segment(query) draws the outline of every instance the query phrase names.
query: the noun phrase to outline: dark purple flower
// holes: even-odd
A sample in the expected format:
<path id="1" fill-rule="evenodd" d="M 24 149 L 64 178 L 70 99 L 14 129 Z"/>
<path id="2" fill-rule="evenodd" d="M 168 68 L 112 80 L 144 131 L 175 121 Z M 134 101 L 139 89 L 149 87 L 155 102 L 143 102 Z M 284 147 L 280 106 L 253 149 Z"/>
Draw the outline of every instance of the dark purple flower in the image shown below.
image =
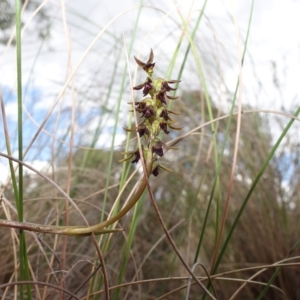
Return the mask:
<path id="1" fill-rule="evenodd" d="M 136 103 L 136 105 L 138 105 L 136 109 L 138 112 L 142 113 L 142 116 L 140 117 L 150 118 L 148 117 L 154 116 L 155 113 L 153 105 L 146 105 L 148 104 L 144 101 L 141 102 Z"/>
<path id="2" fill-rule="evenodd" d="M 169 134 L 169 131 L 167 129 L 167 123 L 163 122 L 160 122 L 159 124 L 161 129 L 167 134 Z"/>
<path id="3" fill-rule="evenodd" d="M 147 96 L 152 89 L 153 89 L 152 80 L 148 77 L 144 85 L 143 94 L 143 96 Z"/>
<path id="4" fill-rule="evenodd" d="M 138 128 L 138 132 L 140 136 L 141 137 L 145 135 L 148 136 L 149 134 L 149 129 L 145 126 L 147 125 L 142 124 L 144 125 L 139 126 Z"/>
<path id="5" fill-rule="evenodd" d="M 171 100 L 175 100 L 179 97 L 175 97 L 168 95 L 167 96 L 167 91 L 173 90 L 177 90 L 175 89 L 173 89 L 169 87 L 171 89 L 167 89 L 163 87 L 159 92 L 157 95 L 157 99 L 161 101 L 162 103 L 167 104 L 166 99 L 167 98 Z M 163 84 L 164 86 L 164 83 Z"/>
<path id="6" fill-rule="evenodd" d="M 147 105 L 144 101 L 140 101 L 142 102 L 135 102 L 135 105 L 137 105 L 136 110 L 139 112 L 143 112 L 144 110 Z"/>
<path id="7" fill-rule="evenodd" d="M 139 90 L 143 88 L 143 96 L 144 96 L 148 95 L 151 90 L 153 89 L 152 81 L 148 76 L 146 80 L 144 83 L 143 83 L 137 86 L 133 87 L 134 90 Z"/>
<path id="8" fill-rule="evenodd" d="M 146 106 L 146 107 L 142 115 L 142 117 L 148 118 L 154 115 L 154 110 L 153 106 Z"/>
<path id="9" fill-rule="evenodd" d="M 179 80 L 171 80 L 167 81 L 163 81 L 162 85 L 162 89 L 163 89 L 167 92 L 176 90 L 176 88 L 173 88 L 168 85 L 171 84 L 178 83 L 181 81 Z"/>
<path id="10" fill-rule="evenodd" d="M 143 92 L 143 96 L 145 96 L 149 94 L 149 93 L 153 88 L 152 84 L 148 82 L 146 82 L 144 86 Z"/>
<path id="11" fill-rule="evenodd" d="M 166 121 L 171 120 L 169 116 L 168 115 L 168 111 L 165 107 L 161 112 L 160 117 L 164 119 Z"/>
<path id="12" fill-rule="evenodd" d="M 157 99 L 159 99 L 162 103 L 167 104 L 165 97 L 166 96 L 166 92 L 163 88 L 157 95 Z"/>
<path id="13" fill-rule="evenodd" d="M 153 50 L 151 49 L 148 61 L 145 63 L 141 61 L 135 57 L 134 58 L 137 64 L 141 67 L 150 75 L 153 73 L 153 69 L 155 65 L 155 63 L 153 63 L 154 57 Z"/>
<path id="14" fill-rule="evenodd" d="M 163 150 L 163 143 L 159 140 L 157 140 L 152 147 L 152 152 L 157 154 L 158 156 L 162 157 L 164 155 Z"/>
<path id="15" fill-rule="evenodd" d="M 157 165 L 152 171 L 152 173 L 155 177 L 159 175 L 159 165 Z"/>
<path id="16" fill-rule="evenodd" d="M 154 162 L 153 168 L 152 169 L 152 173 L 154 176 L 158 176 L 159 175 L 161 170 L 163 170 L 169 172 L 173 172 L 172 170 L 164 166 L 157 162 Z"/>
<path id="17" fill-rule="evenodd" d="M 137 163 L 140 159 L 141 155 L 140 157 L 140 153 L 139 150 L 137 150 L 134 152 L 135 158 L 131 163 Z"/>

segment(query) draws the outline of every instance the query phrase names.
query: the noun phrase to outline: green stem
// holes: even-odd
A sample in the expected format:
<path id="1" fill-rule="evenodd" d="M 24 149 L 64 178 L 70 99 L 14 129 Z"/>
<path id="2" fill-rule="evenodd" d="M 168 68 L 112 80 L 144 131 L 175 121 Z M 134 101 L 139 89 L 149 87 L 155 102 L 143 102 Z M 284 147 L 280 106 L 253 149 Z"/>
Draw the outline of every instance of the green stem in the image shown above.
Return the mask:
<path id="1" fill-rule="evenodd" d="M 93 233 L 97 235 L 98 234 L 103 234 L 107 233 L 116 232 L 120 230 L 102 230 L 106 227 L 116 222 L 126 215 L 137 202 L 142 195 L 147 185 L 147 179 L 144 175 L 137 190 L 125 206 L 115 215 L 109 219 L 105 221 L 95 225 L 82 227 L 76 226 L 50 226 L 46 225 L 23 222 L 4 220 L 0 219 L 0 226 L 14 228 L 18 228 L 24 230 L 33 231 L 43 233 L 50 233 L 63 235 L 78 236 L 85 236 L 89 235 Z M 151 174 L 152 166 L 152 155 L 148 155 L 145 162 L 148 176 Z M 2 156 L 9 157 L 6 155 L 2 154 Z"/>
<path id="2" fill-rule="evenodd" d="M 137 190 L 130 200 L 128 202 L 123 208 L 122 210 L 115 215 L 109 219 L 101 223 L 97 224 L 96 225 L 83 228 L 68 228 L 62 232 L 64 233 L 62 234 L 69 234 L 73 235 L 84 234 L 95 232 L 97 232 L 121 219 L 125 214 L 130 211 L 133 206 L 135 205 L 142 195 L 147 185 L 147 182 L 146 175 L 144 175 L 139 186 Z M 152 167 L 152 155 L 148 155 L 148 156 L 145 162 L 147 164 L 146 165 L 147 174 L 148 178 L 151 173 Z"/>
<path id="3" fill-rule="evenodd" d="M 17 91 L 18 113 L 18 156 L 20 161 L 24 160 L 23 159 L 23 133 L 22 104 L 22 67 L 21 44 L 21 0 L 15 0 L 15 8 L 16 30 L 16 50 L 17 72 Z M 21 229 L 19 233 L 20 268 L 19 272 L 20 276 L 20 280 L 30 280 L 29 271 L 26 244 L 24 231 Z M 21 223 L 23 220 L 23 166 L 21 163 L 19 166 L 19 180 L 18 197 L 16 197 L 17 209 L 18 215 L 18 219 Z M 27 299 L 31 299 L 31 292 L 30 285 L 27 285 Z M 23 300 L 24 296 L 23 286 L 20 286 L 20 299 Z"/>

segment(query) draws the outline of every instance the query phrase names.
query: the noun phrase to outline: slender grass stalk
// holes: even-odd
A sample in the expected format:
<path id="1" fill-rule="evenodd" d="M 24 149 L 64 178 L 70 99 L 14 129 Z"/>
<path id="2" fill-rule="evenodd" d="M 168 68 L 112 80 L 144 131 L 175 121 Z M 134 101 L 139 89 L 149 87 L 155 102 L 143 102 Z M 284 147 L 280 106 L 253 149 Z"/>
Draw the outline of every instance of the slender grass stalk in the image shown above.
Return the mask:
<path id="1" fill-rule="evenodd" d="M 21 39 L 21 0 L 15 0 L 15 8 L 16 30 L 16 50 L 17 72 L 17 88 L 18 110 L 18 156 L 20 161 L 24 160 L 23 159 L 23 125 L 22 94 L 22 62 Z M 20 280 L 30 280 L 28 261 L 26 245 L 25 234 L 23 230 L 19 230 L 20 248 L 20 270 L 19 274 L 20 276 Z M 16 199 L 17 203 L 18 219 L 21 223 L 23 220 L 23 166 L 21 163 L 19 166 L 19 173 L 18 196 Z M 31 299 L 31 292 L 30 285 L 27 285 L 27 299 Z M 24 300 L 23 284 L 20 287 L 20 300 Z"/>
<path id="2" fill-rule="evenodd" d="M 17 65 L 16 63 L 17 69 L 17 92 L 18 114 L 18 157 L 21 162 L 23 159 L 23 121 L 22 98 L 22 71 L 21 36 L 21 0 L 15 0 L 16 10 L 16 57 Z M 18 192 L 19 192 L 17 205 L 18 215 L 18 219 L 21 223 L 23 220 L 23 166 L 22 163 L 19 167 L 19 187 Z"/>

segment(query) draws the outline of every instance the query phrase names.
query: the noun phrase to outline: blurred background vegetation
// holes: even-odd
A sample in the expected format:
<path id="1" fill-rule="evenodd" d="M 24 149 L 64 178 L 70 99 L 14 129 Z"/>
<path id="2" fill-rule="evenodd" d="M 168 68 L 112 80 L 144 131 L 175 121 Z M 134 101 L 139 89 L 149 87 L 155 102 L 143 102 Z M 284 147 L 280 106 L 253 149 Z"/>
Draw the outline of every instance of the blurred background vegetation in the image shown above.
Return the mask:
<path id="1" fill-rule="evenodd" d="M 237 110 L 242 98 L 234 92 L 238 79 L 239 60 L 232 48 L 222 48 L 223 42 L 231 44 L 232 36 L 215 41 L 212 32 L 203 26 L 211 26 L 218 35 L 224 33 L 221 25 L 194 8 L 193 15 L 183 15 L 172 6 L 170 10 L 159 8 L 155 2 L 137 2 L 135 8 L 125 13 L 131 6 L 121 5 L 118 10 L 121 14 L 112 26 L 105 27 L 104 21 L 95 22 L 86 12 L 104 6 L 106 13 L 110 11 L 107 3 L 89 5 L 88 10 L 79 11 L 81 5 L 52 1 L 43 3 L 39 1 L 24 1 L 25 9 L 21 25 L 29 28 L 23 32 L 23 81 L 24 147 L 30 147 L 24 160 L 54 181 L 68 193 L 92 225 L 106 218 L 110 211 L 118 211 L 142 174 L 139 168 L 129 162 L 119 163 L 126 148 L 136 150 L 136 134 L 126 134 L 123 129 L 134 123 L 128 102 L 132 101 L 131 87 L 144 81 L 145 74 L 135 69 L 133 54 L 144 59 L 153 47 L 156 62 L 155 77 L 182 80 L 177 92 L 178 100 L 171 102 L 170 109 L 181 114 L 173 117 L 183 129 L 164 138 L 165 143 L 187 134 L 177 145 L 180 149 L 167 151 L 163 159 L 164 163 L 173 173 L 162 172 L 158 177 L 150 179 L 151 188 L 165 224 L 189 267 L 195 266 L 195 275 L 205 277 L 210 270 L 219 234 L 222 248 L 227 237 L 231 237 L 218 266 L 212 292 L 217 299 L 298 299 L 300 294 L 299 281 L 299 218 L 300 210 L 298 182 L 300 173 L 298 119 L 284 138 L 261 176 L 258 175 L 272 149 L 298 106 L 274 112 L 271 100 L 268 112 L 246 98 L 257 96 L 258 90 L 246 91 L 239 126 Z M 190 290 L 186 288 L 188 273 L 176 255 L 162 229 L 146 191 L 135 208 L 115 226 L 124 231 L 96 238 L 105 261 L 111 299 L 200 299 L 204 294 L 197 284 L 192 284 Z M 91 237 L 65 237 L 25 232 L 31 279 L 61 287 L 76 294 L 79 299 L 108 299 L 104 292 L 103 272 Z M 85 225 L 77 212 L 52 185 L 37 174 L 24 171 L 24 219 L 31 223 L 64 225 L 67 217 L 69 225 Z M 1 227 L 0 232 L 1 248 L 0 296 L 4 299 L 17 299 L 18 295 L 15 287 L 1 287 L 6 283 L 18 281 L 19 252 L 18 247 L 18 230 Z M 5 52 L 15 25 L 14 17 L 15 7 L 12 1 L 0 0 L 0 35 L 1 51 Z M 1 86 L 13 154 L 17 149 L 16 139 L 18 135 L 12 104 L 15 100 L 14 84 L 10 85 Z M 17 219 L 15 198 L 11 182 L 2 182 L 0 219 Z M 71 299 L 51 287 L 31 285 L 33 299 Z M 5 72 L 14 65 L 13 58 L 15 43 L 14 38 L 0 68 Z M 263 291 L 276 269 L 270 265 L 280 262 L 284 264 L 264 295 Z M 229 192 L 229 210 L 221 233 L 222 217 Z M 247 34 L 245 29 L 241 33 L 240 47 L 246 47 Z M 235 73 L 233 83 L 227 80 L 225 68 Z M 236 227 L 234 223 L 243 204 L 246 204 Z M 233 156 L 238 133 L 238 152 L 236 162 Z M 247 196 L 257 178 L 258 182 L 248 201 Z M 1 142 L 1 152 L 6 153 L 5 138 Z M 141 93 L 135 93 L 134 100 L 141 101 Z M 252 61 L 247 48 L 245 60 Z M 109 22 L 117 16 L 117 12 L 111 14 Z M 29 25 L 30 16 L 38 9 Z M 281 87 L 274 82 L 275 87 L 279 92 Z M 205 11 L 205 1 L 200 6 Z M 262 83 L 257 77 L 257 87 Z M 126 54 L 130 57 L 127 67 Z M 231 178 L 232 167 L 236 170 Z M 249 5 L 248 18 L 252 12 Z M 214 127 L 206 123 L 213 121 Z M 4 135 L 4 124 L 0 133 Z M 130 180 L 130 175 L 138 169 Z"/>

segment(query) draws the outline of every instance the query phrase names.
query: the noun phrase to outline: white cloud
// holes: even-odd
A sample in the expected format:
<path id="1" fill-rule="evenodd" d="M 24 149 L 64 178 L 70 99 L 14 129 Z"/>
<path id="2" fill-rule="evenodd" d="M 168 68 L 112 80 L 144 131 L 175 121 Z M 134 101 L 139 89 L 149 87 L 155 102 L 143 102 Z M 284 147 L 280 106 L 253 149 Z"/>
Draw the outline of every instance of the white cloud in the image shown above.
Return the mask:
<path id="1" fill-rule="evenodd" d="M 15 121 L 16 122 L 18 118 L 18 105 L 16 101 L 14 102 L 9 102 L 5 105 L 5 109 L 6 117 L 10 119 L 11 121 Z"/>

